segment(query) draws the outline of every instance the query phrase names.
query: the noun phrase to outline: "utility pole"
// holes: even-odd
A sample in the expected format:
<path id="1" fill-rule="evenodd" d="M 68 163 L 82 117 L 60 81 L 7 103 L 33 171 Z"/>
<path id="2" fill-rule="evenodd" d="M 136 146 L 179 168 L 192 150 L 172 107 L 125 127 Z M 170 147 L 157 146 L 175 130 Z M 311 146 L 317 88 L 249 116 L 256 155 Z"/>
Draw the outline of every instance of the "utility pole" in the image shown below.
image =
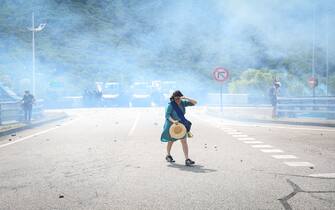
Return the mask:
<path id="1" fill-rule="evenodd" d="M 35 21 L 34 12 L 32 12 L 32 26 L 31 28 L 27 28 L 31 31 L 32 31 L 32 92 L 34 96 L 36 93 L 36 77 L 35 60 L 35 32 L 39 32 L 43 30 L 46 25 L 45 23 L 41 24 L 37 27 L 35 29 Z"/>
<path id="2" fill-rule="evenodd" d="M 326 96 L 330 95 L 329 94 L 329 65 L 329 14 L 327 9 L 326 20 Z"/>
<path id="3" fill-rule="evenodd" d="M 315 79 L 313 80 L 317 79 L 315 77 L 315 45 L 316 33 L 315 35 L 316 31 L 316 13 L 315 9 L 316 9 L 314 4 L 313 11 L 313 38 L 312 55 L 312 77 Z M 313 97 L 315 97 L 315 86 L 313 86 Z"/>
<path id="4" fill-rule="evenodd" d="M 32 33 L 32 64 L 33 68 L 32 73 L 32 80 L 33 88 L 32 86 L 33 95 L 35 95 L 36 89 L 36 80 L 35 63 L 35 35 L 34 37 L 35 33 L 34 34 L 35 30 L 35 26 L 34 15 L 34 11 L 32 14 L 32 31 L 31 29 Z"/>

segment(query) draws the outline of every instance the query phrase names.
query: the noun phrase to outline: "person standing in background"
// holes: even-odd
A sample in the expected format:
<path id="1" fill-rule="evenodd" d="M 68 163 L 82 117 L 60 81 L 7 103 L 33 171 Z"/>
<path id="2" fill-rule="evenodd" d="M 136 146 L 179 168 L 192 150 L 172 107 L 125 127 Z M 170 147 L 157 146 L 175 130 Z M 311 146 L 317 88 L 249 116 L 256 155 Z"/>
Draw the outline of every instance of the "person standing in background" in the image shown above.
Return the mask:
<path id="1" fill-rule="evenodd" d="M 274 81 L 273 85 L 270 89 L 269 94 L 270 101 L 273 108 L 272 111 L 272 118 L 276 118 L 277 116 L 277 100 L 279 93 L 279 89 L 281 85 L 279 81 Z"/>
<path id="2" fill-rule="evenodd" d="M 22 102 L 22 106 L 24 111 L 24 119 L 26 122 L 30 122 L 31 120 L 32 112 L 32 108 L 35 101 L 35 99 L 33 95 L 32 94 L 31 95 L 29 91 L 25 91 L 25 93 L 21 101 Z"/>

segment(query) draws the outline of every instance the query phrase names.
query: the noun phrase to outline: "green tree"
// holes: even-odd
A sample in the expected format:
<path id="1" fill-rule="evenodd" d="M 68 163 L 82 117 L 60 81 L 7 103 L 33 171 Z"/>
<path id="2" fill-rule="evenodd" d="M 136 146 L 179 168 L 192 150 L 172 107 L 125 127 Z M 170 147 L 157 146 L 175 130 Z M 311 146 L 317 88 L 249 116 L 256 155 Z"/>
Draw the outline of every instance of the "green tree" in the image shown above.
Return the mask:
<path id="1" fill-rule="evenodd" d="M 249 69 L 245 71 L 244 71 L 239 78 L 239 79 L 232 81 L 229 85 L 229 92 L 234 93 L 240 93 L 257 94 L 261 93 L 263 96 L 267 94 L 269 87 L 271 87 L 273 81 L 276 76 L 276 72 L 272 70 L 271 70 Z"/>

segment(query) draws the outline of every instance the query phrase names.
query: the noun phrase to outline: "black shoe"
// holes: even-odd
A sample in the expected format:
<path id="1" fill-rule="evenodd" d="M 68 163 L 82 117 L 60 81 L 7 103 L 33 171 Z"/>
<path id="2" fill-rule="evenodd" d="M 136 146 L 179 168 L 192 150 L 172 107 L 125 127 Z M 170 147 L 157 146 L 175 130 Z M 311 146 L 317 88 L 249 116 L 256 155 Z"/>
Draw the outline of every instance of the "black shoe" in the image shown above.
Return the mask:
<path id="1" fill-rule="evenodd" d="M 196 163 L 190 159 L 186 159 L 185 161 L 185 165 L 188 166 L 194 165 Z"/>
<path id="2" fill-rule="evenodd" d="M 174 163 L 175 161 L 172 157 L 171 155 L 167 155 L 166 158 L 165 158 L 167 162 Z"/>

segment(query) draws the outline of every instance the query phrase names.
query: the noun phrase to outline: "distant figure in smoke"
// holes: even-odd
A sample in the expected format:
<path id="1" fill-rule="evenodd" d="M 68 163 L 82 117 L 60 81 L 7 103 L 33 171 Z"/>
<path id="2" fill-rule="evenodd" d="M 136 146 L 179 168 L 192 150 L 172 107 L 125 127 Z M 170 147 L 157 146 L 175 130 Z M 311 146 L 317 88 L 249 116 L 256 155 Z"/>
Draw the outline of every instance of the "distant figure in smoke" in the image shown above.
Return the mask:
<path id="1" fill-rule="evenodd" d="M 188 153 L 188 148 L 187 137 L 191 137 L 193 136 L 190 132 L 191 126 L 191 122 L 184 117 L 185 113 L 185 107 L 189 106 L 193 106 L 197 104 L 197 101 L 186 97 L 178 90 L 171 95 L 170 102 L 168 105 L 166 110 L 165 117 L 166 118 L 163 132 L 161 136 L 161 142 L 167 142 L 167 151 L 166 160 L 171 163 L 175 162 L 171 155 L 171 150 L 172 146 L 175 141 L 180 140 L 181 142 L 185 158 L 185 165 L 188 167 L 196 163 L 189 158 Z M 171 137 L 170 130 L 171 127 L 174 123 L 177 127 L 179 123 L 183 124 L 185 129 L 184 135 L 177 139 Z"/>
<path id="2" fill-rule="evenodd" d="M 95 90 L 94 92 L 95 96 L 94 94 L 95 98 L 95 104 L 100 107 L 102 104 L 102 95 L 103 95 L 101 90 Z"/>
<path id="3" fill-rule="evenodd" d="M 272 118 L 276 118 L 277 117 L 276 113 L 277 109 L 277 100 L 279 93 L 279 89 L 281 85 L 279 81 L 276 81 L 272 84 L 274 85 L 270 88 L 269 95 L 270 101 L 273 108 L 272 111 Z"/>
<path id="4" fill-rule="evenodd" d="M 35 101 L 35 99 L 33 95 L 32 94 L 31 95 L 29 91 L 25 91 L 25 93 L 21 101 L 22 102 L 22 106 L 24 111 L 24 119 L 26 122 L 30 122 L 31 120 L 32 112 L 32 108 Z"/>
<path id="5" fill-rule="evenodd" d="M 83 94 L 83 99 L 84 105 L 85 107 L 89 107 L 91 105 L 90 100 L 91 102 L 91 94 L 89 89 L 85 89 L 84 93 Z"/>

